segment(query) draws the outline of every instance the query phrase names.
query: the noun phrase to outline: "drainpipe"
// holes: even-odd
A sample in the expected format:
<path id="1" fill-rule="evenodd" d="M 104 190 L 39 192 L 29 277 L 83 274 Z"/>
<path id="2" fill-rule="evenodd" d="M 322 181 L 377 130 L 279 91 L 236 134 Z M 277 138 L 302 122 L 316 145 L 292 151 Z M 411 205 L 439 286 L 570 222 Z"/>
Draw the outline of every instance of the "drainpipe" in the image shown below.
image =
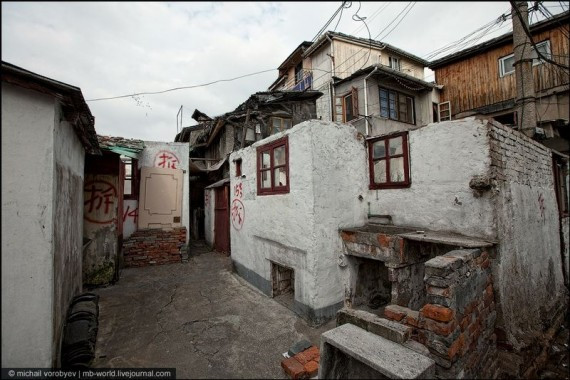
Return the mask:
<path id="1" fill-rule="evenodd" d="M 367 79 L 371 76 L 378 70 L 378 66 L 375 66 L 374 70 L 367 75 L 364 79 L 364 106 L 365 120 L 366 136 L 370 136 L 369 129 L 368 108 L 367 95 Z"/>
<path id="2" fill-rule="evenodd" d="M 334 81 L 333 77 L 335 76 L 334 51 L 334 47 L 332 39 L 329 36 L 326 32 L 325 36 L 328 41 L 329 41 L 330 45 L 330 52 L 329 56 L 331 60 L 331 76 L 329 88 L 329 92 L 331 96 L 330 100 L 331 120 L 334 120 L 335 110 L 334 105 L 335 103 L 334 98 L 335 100 L 334 84 L 333 80 Z"/>

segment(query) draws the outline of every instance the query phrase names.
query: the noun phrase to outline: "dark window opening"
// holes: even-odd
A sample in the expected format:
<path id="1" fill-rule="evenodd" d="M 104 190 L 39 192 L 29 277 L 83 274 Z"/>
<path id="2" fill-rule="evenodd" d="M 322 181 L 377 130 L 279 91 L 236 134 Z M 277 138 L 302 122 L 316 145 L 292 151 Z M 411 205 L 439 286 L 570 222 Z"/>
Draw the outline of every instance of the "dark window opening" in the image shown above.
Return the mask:
<path id="1" fill-rule="evenodd" d="M 242 160 L 240 159 L 236 159 L 235 162 L 235 176 L 238 177 L 242 175 L 241 164 L 242 164 Z"/>
<path id="2" fill-rule="evenodd" d="M 383 117 L 398 121 L 411 124 L 415 124 L 415 117 L 414 98 L 396 91 L 381 88 L 379 89 L 380 105 L 380 116 Z"/>
<path id="3" fill-rule="evenodd" d="M 271 262 L 272 272 L 272 294 L 274 299 L 289 308 L 292 309 L 294 305 L 295 279 L 294 271 L 293 269 Z"/>
<path id="4" fill-rule="evenodd" d="M 516 126 L 518 125 L 517 120 L 517 116 L 516 112 L 512 112 L 506 114 L 494 116 L 493 117 L 496 121 L 506 126 Z"/>
<path id="5" fill-rule="evenodd" d="M 122 164 L 124 165 L 124 171 L 125 175 L 124 180 L 124 199 L 138 199 L 138 167 L 138 161 L 129 157 L 121 157 Z"/>

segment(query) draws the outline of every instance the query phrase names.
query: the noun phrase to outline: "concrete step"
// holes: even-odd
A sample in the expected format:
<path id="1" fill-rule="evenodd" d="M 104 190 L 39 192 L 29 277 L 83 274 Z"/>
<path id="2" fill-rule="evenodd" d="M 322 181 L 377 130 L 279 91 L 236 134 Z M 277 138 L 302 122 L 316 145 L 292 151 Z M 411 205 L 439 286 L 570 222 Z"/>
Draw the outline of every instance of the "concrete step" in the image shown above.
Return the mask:
<path id="1" fill-rule="evenodd" d="M 411 337 L 412 328 L 380 317 L 372 313 L 366 311 L 348 308 L 343 308 L 337 312 L 337 326 L 349 323 L 359 327 L 365 330 L 397 343 L 404 343 Z"/>

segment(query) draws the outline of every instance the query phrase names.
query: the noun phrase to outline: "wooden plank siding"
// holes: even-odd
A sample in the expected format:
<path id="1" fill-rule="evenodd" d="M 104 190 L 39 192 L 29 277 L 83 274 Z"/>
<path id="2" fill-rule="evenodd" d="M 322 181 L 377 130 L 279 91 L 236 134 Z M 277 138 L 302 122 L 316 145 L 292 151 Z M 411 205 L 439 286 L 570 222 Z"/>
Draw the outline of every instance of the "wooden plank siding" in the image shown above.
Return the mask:
<path id="1" fill-rule="evenodd" d="M 444 86 L 441 95 L 441 102 L 451 101 L 452 115 L 515 98 L 516 92 L 515 73 L 509 74 L 501 78 L 499 74 L 499 59 L 513 53 L 512 42 L 493 48 L 493 49 L 434 70 L 435 72 L 436 83 Z M 564 85 L 569 83 L 568 71 L 548 63 L 533 66 L 534 81 L 536 93 Z M 562 26 L 535 35 L 533 39 L 535 43 L 550 40 L 552 59 L 564 65 L 569 65 L 569 42 L 562 32 Z"/>

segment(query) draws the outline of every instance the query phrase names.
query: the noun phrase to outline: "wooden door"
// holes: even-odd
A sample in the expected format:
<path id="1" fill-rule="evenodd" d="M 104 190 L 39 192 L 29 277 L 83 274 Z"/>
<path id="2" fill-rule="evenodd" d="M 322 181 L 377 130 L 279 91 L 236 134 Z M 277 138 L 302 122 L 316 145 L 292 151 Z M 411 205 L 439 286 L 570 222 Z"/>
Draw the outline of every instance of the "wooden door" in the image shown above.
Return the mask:
<path id="1" fill-rule="evenodd" d="M 143 167 L 141 170 L 141 181 L 139 205 L 138 222 L 139 228 L 148 228 L 181 227 L 182 204 L 183 172 L 181 169 L 167 169 L 155 167 Z"/>
<path id="2" fill-rule="evenodd" d="M 215 218 L 214 241 L 214 249 L 217 251 L 227 253 L 229 256 L 230 250 L 229 220 L 229 186 L 223 186 L 215 189 Z"/>

